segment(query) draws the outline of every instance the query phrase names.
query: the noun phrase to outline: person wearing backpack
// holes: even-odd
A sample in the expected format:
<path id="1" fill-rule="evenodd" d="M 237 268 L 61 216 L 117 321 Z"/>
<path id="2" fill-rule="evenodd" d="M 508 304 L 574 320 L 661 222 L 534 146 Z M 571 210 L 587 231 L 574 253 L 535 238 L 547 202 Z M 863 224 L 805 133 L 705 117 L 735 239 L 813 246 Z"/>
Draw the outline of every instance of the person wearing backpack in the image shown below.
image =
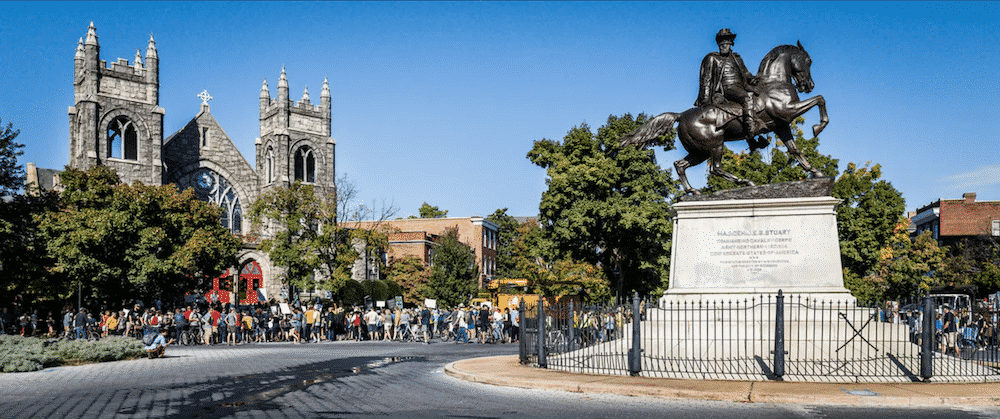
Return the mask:
<path id="1" fill-rule="evenodd" d="M 203 336 L 201 328 L 202 323 L 201 316 L 197 307 L 194 307 L 188 315 L 188 324 L 189 332 L 191 333 L 193 342 L 197 343 L 198 338 Z"/>
<path id="2" fill-rule="evenodd" d="M 419 315 L 420 327 L 420 331 L 426 344 L 430 344 L 429 335 L 430 331 L 431 315 L 430 310 L 426 307 L 421 305 Z"/>
<path id="3" fill-rule="evenodd" d="M 144 336 L 143 341 L 144 347 L 150 360 L 163 356 L 165 351 L 165 348 L 175 341 L 172 339 L 168 341 L 166 339 L 167 330 L 163 330 L 156 334 L 151 333 Z M 146 344 L 147 336 L 149 336 L 150 342 Z"/>
<path id="4" fill-rule="evenodd" d="M 238 329 L 239 324 L 239 320 L 235 310 L 235 308 L 230 308 L 230 312 L 226 315 L 225 319 L 226 331 L 226 344 L 234 346 L 236 345 L 236 336 Z"/>
<path id="5" fill-rule="evenodd" d="M 175 337 L 179 340 L 187 327 L 187 319 L 184 314 L 183 310 L 177 310 L 173 316 L 173 325 L 175 329 Z"/>

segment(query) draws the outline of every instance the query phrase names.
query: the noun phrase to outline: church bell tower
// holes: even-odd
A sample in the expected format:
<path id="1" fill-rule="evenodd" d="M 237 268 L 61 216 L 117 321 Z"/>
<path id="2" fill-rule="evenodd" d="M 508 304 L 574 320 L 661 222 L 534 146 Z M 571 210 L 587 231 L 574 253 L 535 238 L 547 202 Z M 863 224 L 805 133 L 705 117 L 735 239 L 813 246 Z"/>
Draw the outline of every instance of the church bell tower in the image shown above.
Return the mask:
<path id="1" fill-rule="evenodd" d="M 162 185 L 162 171 L 161 150 L 163 139 L 163 121 L 164 111 L 159 105 L 159 61 L 155 41 L 151 35 L 147 46 L 145 60 L 137 48 L 132 64 L 120 57 L 109 66 L 100 57 L 100 47 L 94 24 L 90 23 L 85 39 L 79 39 L 74 58 L 74 105 L 69 108 L 70 166 L 82 170 L 101 165 L 114 169 L 125 184 L 137 181 L 153 185 Z"/>

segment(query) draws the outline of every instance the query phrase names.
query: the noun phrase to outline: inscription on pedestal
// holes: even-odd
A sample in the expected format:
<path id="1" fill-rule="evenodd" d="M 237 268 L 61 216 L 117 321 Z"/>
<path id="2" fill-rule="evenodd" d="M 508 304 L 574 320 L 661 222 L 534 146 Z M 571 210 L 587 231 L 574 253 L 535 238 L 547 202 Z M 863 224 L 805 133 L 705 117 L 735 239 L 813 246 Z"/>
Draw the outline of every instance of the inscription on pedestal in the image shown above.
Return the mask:
<path id="1" fill-rule="evenodd" d="M 793 242 L 791 229 L 769 229 L 765 230 L 717 230 L 715 242 L 717 250 L 708 252 L 710 259 L 723 266 L 727 266 L 733 269 L 745 270 L 749 273 L 756 274 L 766 269 L 774 269 L 787 266 L 791 263 L 790 259 L 800 254 Z"/>
<path id="2" fill-rule="evenodd" d="M 779 199 L 685 202 L 674 205 L 676 212 L 670 287 L 668 293 L 682 293 L 705 295 L 713 293 L 772 293 L 780 289 L 804 292 L 847 293 L 843 286 L 834 207 L 838 201 L 829 197 L 808 197 Z"/>

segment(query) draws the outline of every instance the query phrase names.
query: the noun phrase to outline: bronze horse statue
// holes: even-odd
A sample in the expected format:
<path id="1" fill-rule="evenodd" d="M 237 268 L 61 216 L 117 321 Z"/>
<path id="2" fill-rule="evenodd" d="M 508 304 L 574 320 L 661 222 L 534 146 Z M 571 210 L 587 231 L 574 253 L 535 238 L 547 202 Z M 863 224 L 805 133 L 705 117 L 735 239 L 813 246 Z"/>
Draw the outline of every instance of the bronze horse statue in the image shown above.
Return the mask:
<path id="1" fill-rule="evenodd" d="M 820 172 L 809 164 L 796 146 L 791 129 L 791 123 L 797 118 L 818 105 L 820 114 L 820 123 L 813 126 L 813 135 L 817 137 L 829 122 L 824 98 L 819 95 L 800 101 L 797 92 L 808 93 L 815 87 L 810 74 L 811 57 L 798 42 L 796 46 L 782 45 L 774 48 L 762 60 L 757 75 L 758 79 L 753 113 L 764 125 L 755 132 L 749 132 L 737 116 L 741 113 L 739 105 L 711 105 L 693 108 L 681 113 L 666 112 L 652 119 L 638 129 L 620 138 L 621 146 L 633 144 L 643 148 L 677 124 L 677 137 L 688 154 L 682 159 L 675 162 L 674 166 L 686 192 L 696 194 L 701 192 L 691 187 L 686 176 L 686 169 L 710 159 L 710 175 L 716 175 L 738 184 L 754 186 L 752 181 L 739 178 L 723 170 L 721 164 L 725 141 L 747 140 L 752 152 L 766 145 L 766 141 L 751 140 L 755 135 L 773 132 L 784 144 L 789 152 L 812 177 L 821 176 Z"/>

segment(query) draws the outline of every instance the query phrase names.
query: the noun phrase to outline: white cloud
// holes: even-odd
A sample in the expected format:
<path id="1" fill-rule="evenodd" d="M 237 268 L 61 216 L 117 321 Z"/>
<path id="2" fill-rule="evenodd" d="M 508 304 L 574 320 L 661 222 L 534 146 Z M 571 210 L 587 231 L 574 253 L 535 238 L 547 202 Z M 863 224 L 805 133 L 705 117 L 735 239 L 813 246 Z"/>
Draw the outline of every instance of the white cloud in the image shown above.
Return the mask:
<path id="1" fill-rule="evenodd" d="M 944 180 L 953 187 L 959 189 L 971 190 L 997 184 L 1000 184 L 1000 165 L 992 165 L 983 167 L 967 172 L 945 177 Z"/>

